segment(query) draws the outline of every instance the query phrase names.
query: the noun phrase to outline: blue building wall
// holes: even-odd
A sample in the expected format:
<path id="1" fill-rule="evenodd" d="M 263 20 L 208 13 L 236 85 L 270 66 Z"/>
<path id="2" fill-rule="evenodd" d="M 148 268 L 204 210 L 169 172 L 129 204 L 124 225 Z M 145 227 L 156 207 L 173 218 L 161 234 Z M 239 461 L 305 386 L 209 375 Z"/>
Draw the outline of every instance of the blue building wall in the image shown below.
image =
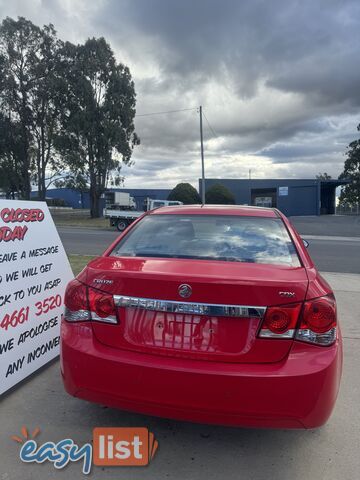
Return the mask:
<path id="1" fill-rule="evenodd" d="M 83 208 L 90 209 L 90 204 L 89 193 L 83 193 L 82 195 L 80 191 L 68 188 L 56 188 L 52 189 L 48 189 L 46 195 L 47 198 L 53 198 L 65 200 L 66 206 L 74 208 Z M 31 194 L 32 198 L 37 196 L 37 191 L 33 191 Z"/>
<path id="2" fill-rule="evenodd" d="M 88 191 L 82 194 L 77 190 L 66 188 L 56 188 L 47 190 L 46 197 L 49 198 L 54 198 L 63 199 L 68 207 L 90 209 L 90 200 Z M 148 197 L 154 199 L 166 200 L 172 189 L 137 189 L 117 188 L 113 188 L 108 191 L 119 191 L 128 193 L 135 198 L 138 210 L 142 210 L 143 206 L 143 201 Z M 105 200 L 101 198 L 101 211 L 105 204 Z M 37 197 L 37 191 L 33 191 L 30 196 Z"/>
<path id="3" fill-rule="evenodd" d="M 258 179 L 254 180 L 242 179 L 206 179 L 205 184 L 206 191 L 213 185 L 219 183 L 223 185 L 231 191 L 235 197 L 237 204 L 246 204 L 251 205 L 251 195 L 252 189 L 276 189 L 276 204 L 278 209 L 288 216 L 295 215 L 320 215 L 320 195 L 321 181 L 316 179 L 302 180 L 304 179 Z M 280 195 L 279 187 L 288 187 L 287 191 L 287 195 Z M 199 180 L 199 190 L 201 195 L 201 180 Z"/>

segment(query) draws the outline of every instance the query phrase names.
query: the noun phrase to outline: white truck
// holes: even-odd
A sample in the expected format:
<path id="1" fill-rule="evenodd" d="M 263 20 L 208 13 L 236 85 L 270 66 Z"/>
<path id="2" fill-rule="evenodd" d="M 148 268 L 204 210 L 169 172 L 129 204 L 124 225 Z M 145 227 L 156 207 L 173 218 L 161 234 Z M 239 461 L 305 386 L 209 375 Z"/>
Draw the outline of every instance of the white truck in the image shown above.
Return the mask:
<path id="1" fill-rule="evenodd" d="M 152 210 L 164 206 L 172 206 L 181 205 L 184 203 L 179 201 L 159 200 L 148 198 L 144 200 L 144 206 L 143 211 L 123 210 L 116 208 L 111 208 L 106 207 L 103 212 L 105 218 L 109 218 L 111 226 L 115 226 L 119 232 L 124 231 L 127 227 L 131 223 L 142 215 L 146 211 Z"/>
<path id="2" fill-rule="evenodd" d="M 136 210 L 136 202 L 134 198 L 130 194 L 126 192 L 122 192 L 116 191 L 118 192 L 105 192 L 105 201 L 106 207 L 121 210 Z"/>

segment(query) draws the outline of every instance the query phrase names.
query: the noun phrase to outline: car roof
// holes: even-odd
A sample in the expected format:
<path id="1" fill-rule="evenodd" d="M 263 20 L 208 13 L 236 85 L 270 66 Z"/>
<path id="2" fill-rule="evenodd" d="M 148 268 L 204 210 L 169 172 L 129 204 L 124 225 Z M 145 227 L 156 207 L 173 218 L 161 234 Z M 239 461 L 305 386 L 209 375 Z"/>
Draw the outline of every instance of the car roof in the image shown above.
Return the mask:
<path id="1" fill-rule="evenodd" d="M 176 206 L 166 206 L 155 209 L 150 212 L 152 214 L 165 214 L 200 215 L 230 215 L 245 216 L 268 217 L 272 218 L 280 216 L 276 209 L 271 208 L 250 206 L 232 205 L 180 205 Z"/>

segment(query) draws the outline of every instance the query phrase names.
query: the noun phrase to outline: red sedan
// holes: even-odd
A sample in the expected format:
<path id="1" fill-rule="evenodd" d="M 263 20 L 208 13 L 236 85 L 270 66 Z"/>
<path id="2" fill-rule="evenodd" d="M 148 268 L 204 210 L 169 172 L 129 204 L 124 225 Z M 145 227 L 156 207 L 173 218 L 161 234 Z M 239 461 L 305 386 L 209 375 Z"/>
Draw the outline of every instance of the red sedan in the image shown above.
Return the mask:
<path id="1" fill-rule="evenodd" d="M 66 309 L 61 327 L 61 368 L 65 388 L 72 396 L 136 412 L 190 421 L 232 425 L 289 428 L 314 428 L 324 424 L 332 412 L 338 392 L 342 368 L 342 345 L 334 295 L 330 287 L 317 271 L 300 237 L 286 217 L 275 209 L 233 206 L 198 206 L 163 207 L 147 213 L 129 227 L 100 257 L 93 260 L 67 287 L 65 298 Z"/>

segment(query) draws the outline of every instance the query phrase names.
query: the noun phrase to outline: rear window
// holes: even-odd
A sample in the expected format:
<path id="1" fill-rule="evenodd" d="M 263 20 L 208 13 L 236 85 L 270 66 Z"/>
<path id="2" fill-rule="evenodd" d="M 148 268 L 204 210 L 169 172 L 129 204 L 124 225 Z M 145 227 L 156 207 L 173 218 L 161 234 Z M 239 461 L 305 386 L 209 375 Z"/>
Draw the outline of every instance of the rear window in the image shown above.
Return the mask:
<path id="1" fill-rule="evenodd" d="M 145 216 L 116 246 L 111 255 L 131 257 L 147 257 L 197 259 L 257 263 L 296 266 L 300 266 L 298 255 L 284 224 L 280 218 L 249 217 L 240 216 L 159 214 Z"/>

